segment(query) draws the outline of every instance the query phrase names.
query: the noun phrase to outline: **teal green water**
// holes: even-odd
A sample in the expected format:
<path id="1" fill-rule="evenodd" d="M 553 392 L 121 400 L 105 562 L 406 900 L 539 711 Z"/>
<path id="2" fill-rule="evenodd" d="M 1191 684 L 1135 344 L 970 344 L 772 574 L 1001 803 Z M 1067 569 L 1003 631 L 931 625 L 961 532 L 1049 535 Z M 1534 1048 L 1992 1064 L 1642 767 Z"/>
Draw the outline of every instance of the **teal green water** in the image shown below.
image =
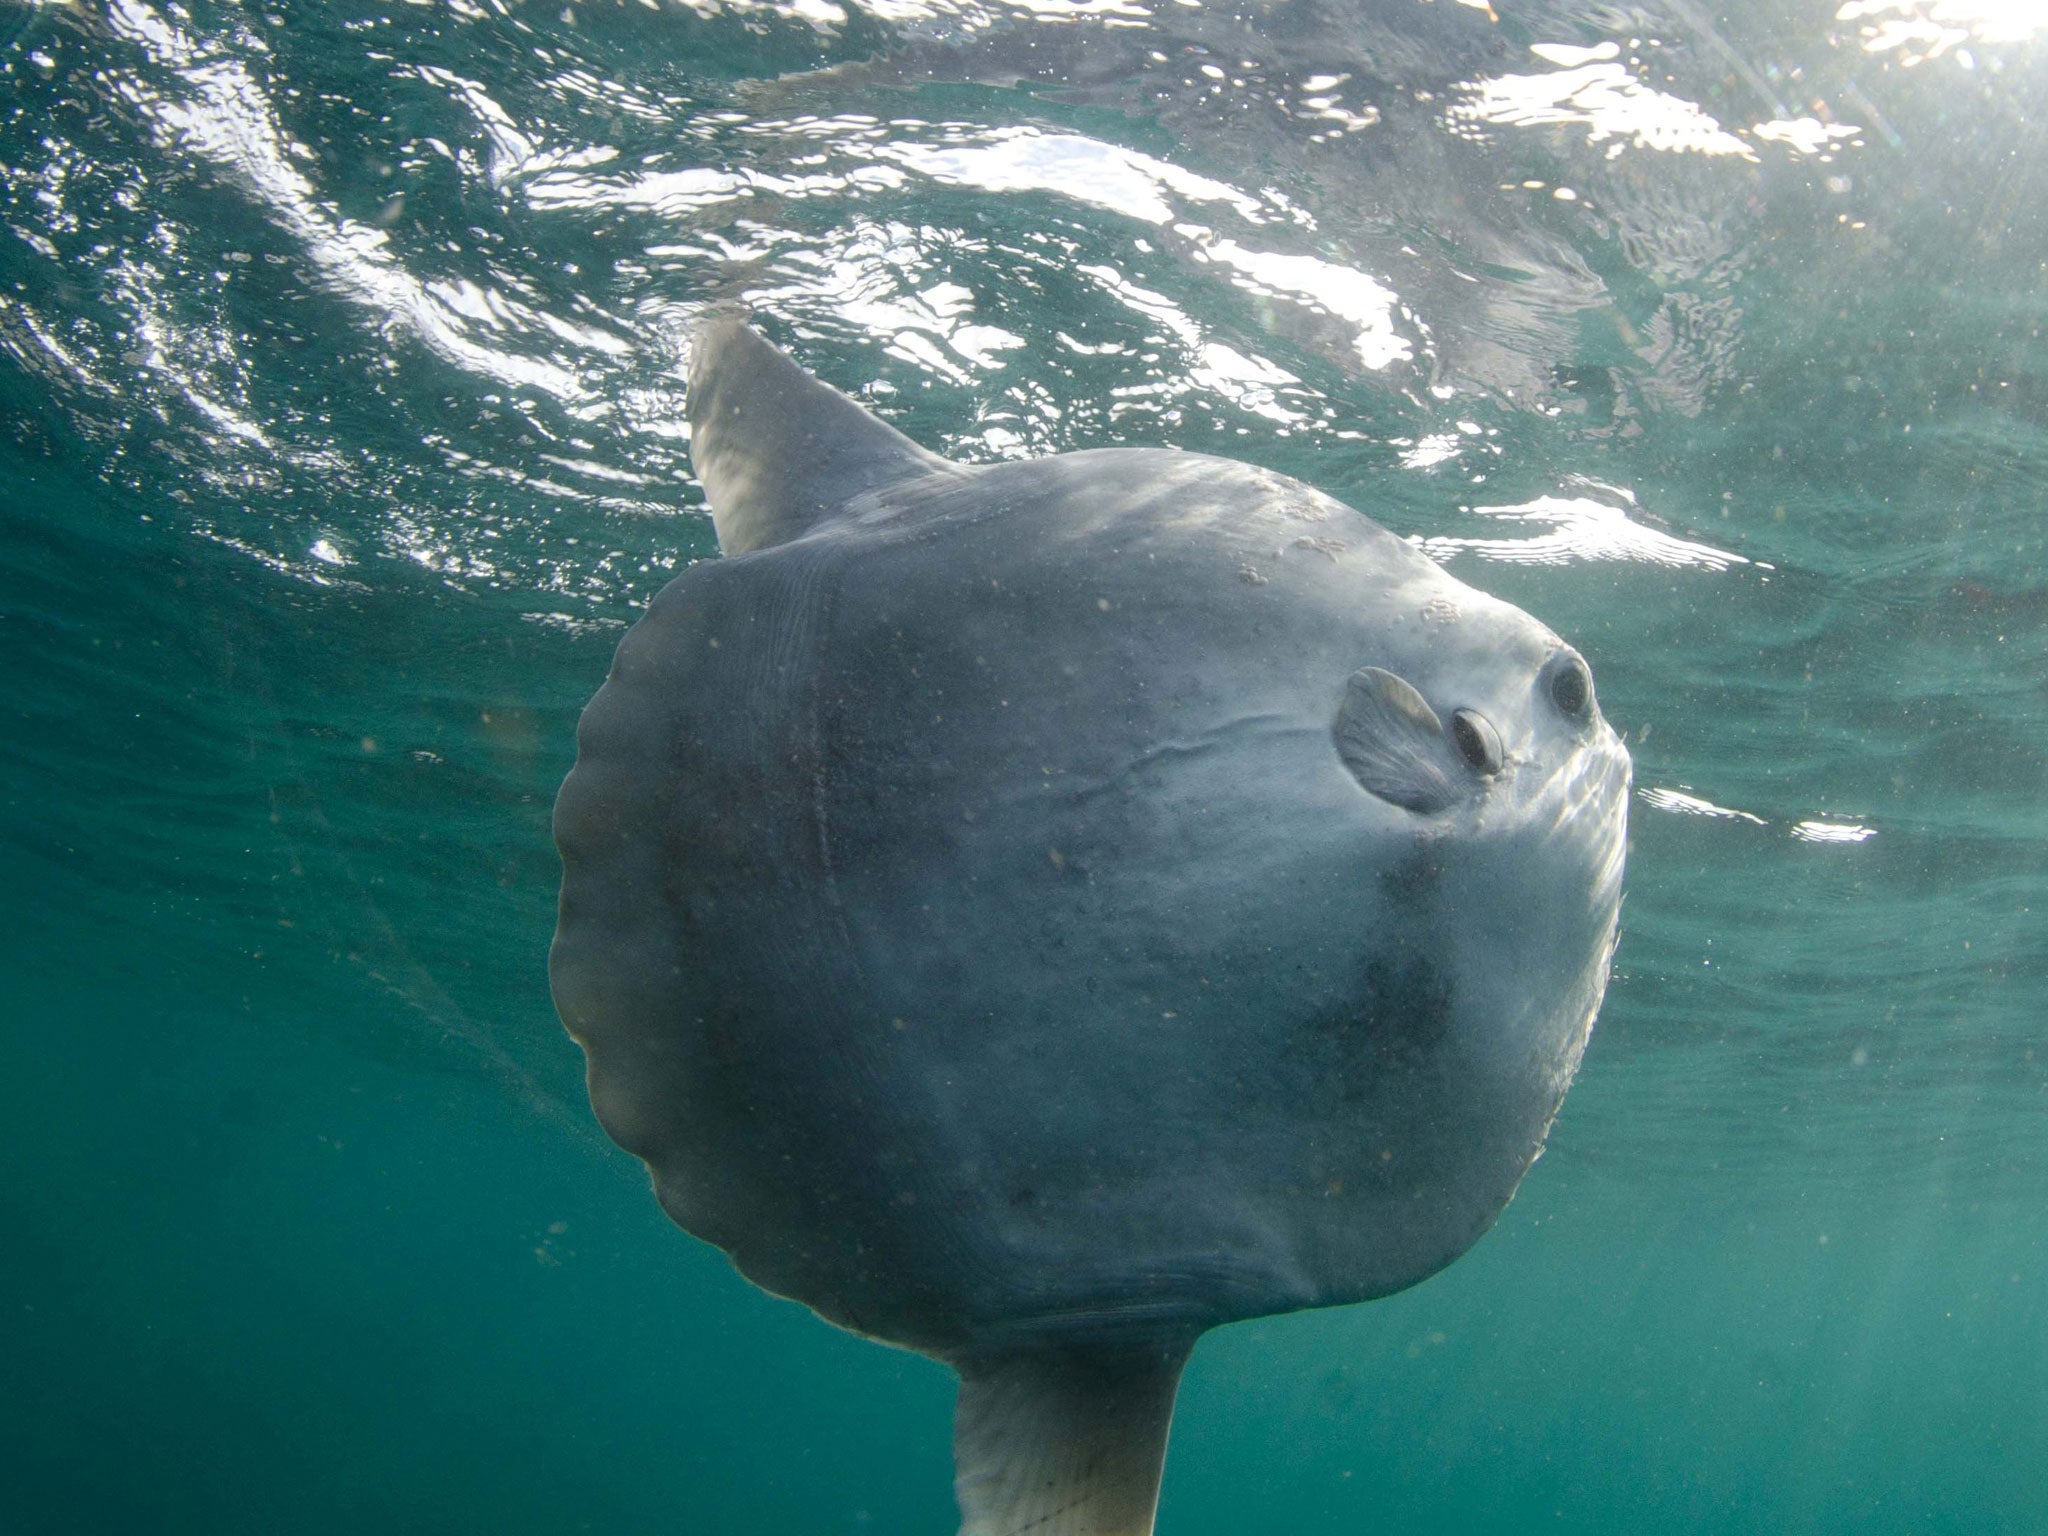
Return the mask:
<path id="1" fill-rule="evenodd" d="M 950 1532 L 949 1376 L 757 1293 L 659 1215 L 641 1170 L 595 1131 L 544 984 L 556 878 L 548 808 L 621 628 L 681 562 L 713 552 L 680 425 L 684 335 L 707 303 L 742 297 L 802 360 L 933 446 L 972 459 L 1119 443 L 1195 446 L 1277 466 L 1352 502 L 1581 644 L 1638 765 L 1625 934 L 1608 1005 L 1547 1153 L 1494 1233 L 1438 1279 L 1373 1306 L 1233 1326 L 1204 1340 L 1184 1386 L 1159 1526 L 1163 1532 L 2026 1532 L 2048 1529 L 2048 937 L 2048 667 L 2048 59 L 2032 13 L 1962 0 L 1803 4 L 1169 4 L 896 0 L 874 7 L 85 1 L 0 8 L 0 978 L 0 1532 Z"/>

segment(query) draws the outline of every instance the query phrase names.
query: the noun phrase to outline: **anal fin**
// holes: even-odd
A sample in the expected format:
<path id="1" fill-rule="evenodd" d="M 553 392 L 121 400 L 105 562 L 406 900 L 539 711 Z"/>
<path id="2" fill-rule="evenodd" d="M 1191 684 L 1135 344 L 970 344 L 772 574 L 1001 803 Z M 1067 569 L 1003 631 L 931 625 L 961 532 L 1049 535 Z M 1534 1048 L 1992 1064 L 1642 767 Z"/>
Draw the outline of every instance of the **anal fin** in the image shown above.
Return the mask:
<path id="1" fill-rule="evenodd" d="M 960 1536 L 1151 1536 L 1175 1396 L 1190 1344 L 1177 1340 L 1139 1344 L 1067 1344 L 977 1356 L 959 1360 L 961 1383 L 955 1418 L 956 1492 L 963 1518 Z"/>

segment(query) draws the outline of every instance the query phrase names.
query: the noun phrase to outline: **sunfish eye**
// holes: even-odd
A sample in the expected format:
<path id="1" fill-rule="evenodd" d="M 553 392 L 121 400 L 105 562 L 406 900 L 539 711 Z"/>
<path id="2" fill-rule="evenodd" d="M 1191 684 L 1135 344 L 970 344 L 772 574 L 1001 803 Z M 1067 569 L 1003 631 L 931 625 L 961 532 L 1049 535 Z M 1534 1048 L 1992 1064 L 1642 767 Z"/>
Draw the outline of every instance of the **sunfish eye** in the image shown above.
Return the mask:
<path id="1" fill-rule="evenodd" d="M 1549 689 L 1552 700 L 1561 712 L 1574 719 L 1583 718 L 1588 713 L 1592 699 L 1592 681 L 1584 662 L 1575 655 L 1567 655 L 1559 663 L 1550 680 Z"/>
<path id="2" fill-rule="evenodd" d="M 1497 732 L 1485 717 L 1467 708 L 1454 711 L 1449 728 L 1452 741 L 1462 758 L 1474 772 L 1488 776 L 1498 773 L 1502 764 L 1502 751 Z"/>

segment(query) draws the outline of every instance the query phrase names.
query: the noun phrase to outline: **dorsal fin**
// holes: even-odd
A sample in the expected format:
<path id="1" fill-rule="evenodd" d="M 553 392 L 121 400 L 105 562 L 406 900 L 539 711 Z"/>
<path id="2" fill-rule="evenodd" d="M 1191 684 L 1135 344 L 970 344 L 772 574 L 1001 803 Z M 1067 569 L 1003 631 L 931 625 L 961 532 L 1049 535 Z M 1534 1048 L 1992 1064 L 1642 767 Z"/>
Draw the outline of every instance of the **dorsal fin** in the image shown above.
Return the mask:
<path id="1" fill-rule="evenodd" d="M 692 467 L 706 491 L 723 554 L 736 555 L 798 537 L 829 519 L 852 498 L 895 481 L 949 467 L 947 461 L 915 444 L 836 390 L 809 375 L 737 316 L 727 313 L 706 320 L 694 337 L 688 393 Z"/>
<path id="2" fill-rule="evenodd" d="M 956 1492 L 963 1519 L 960 1536 L 1151 1536 L 1175 1395 L 1190 1343 L 1178 1339 L 1145 1344 L 1076 1344 L 1023 1349 L 955 1361 L 962 1378 L 955 1419 Z"/>

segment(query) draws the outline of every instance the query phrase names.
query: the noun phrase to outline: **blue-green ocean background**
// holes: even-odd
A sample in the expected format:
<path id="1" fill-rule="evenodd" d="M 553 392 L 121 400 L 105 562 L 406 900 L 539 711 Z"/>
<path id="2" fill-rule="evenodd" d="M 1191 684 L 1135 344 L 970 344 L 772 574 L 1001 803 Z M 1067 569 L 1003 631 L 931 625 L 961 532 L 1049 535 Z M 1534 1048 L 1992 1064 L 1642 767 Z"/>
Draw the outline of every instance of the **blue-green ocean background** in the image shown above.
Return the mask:
<path id="1" fill-rule="evenodd" d="M 1191 446 L 1276 466 L 1348 500 L 1579 643 L 1638 765 L 1625 936 L 1601 1025 L 1544 1157 L 1493 1234 L 1443 1275 L 1381 1304 L 1230 1327 L 1201 1344 L 1181 1394 L 1162 1532 L 2039 1532 L 2048 1529 L 2048 942 L 2048 671 L 2048 13 L 1988 0 L 1494 0 L 790 0 L 535 0 L 4 0 L 0 25 L 0 1532 L 951 1532 L 948 1374 L 757 1293 L 659 1214 L 640 1168 L 595 1131 L 544 984 L 556 879 L 548 808 L 618 634 L 673 570 L 716 549 L 688 466 L 681 372 L 692 315 L 737 298 L 806 364 L 934 447 L 975 459 L 1122 443 Z"/>

